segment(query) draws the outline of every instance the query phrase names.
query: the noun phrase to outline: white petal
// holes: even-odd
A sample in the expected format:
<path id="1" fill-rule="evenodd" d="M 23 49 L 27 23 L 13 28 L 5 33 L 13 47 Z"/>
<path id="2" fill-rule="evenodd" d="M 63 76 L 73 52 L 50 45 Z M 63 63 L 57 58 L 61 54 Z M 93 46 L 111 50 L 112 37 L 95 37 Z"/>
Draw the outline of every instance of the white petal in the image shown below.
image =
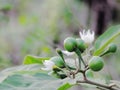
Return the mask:
<path id="1" fill-rule="evenodd" d="M 88 31 L 84 30 L 82 31 L 84 32 L 79 32 L 81 39 L 84 40 L 85 43 L 89 45 L 90 44 L 94 41 L 94 32 L 92 30 L 91 32 L 89 28 Z"/>
<path id="2" fill-rule="evenodd" d="M 82 40 L 84 39 L 84 35 L 80 32 L 80 36 Z"/>
<path id="3" fill-rule="evenodd" d="M 45 60 L 43 64 L 46 66 L 50 66 L 48 65 L 53 66 L 54 64 L 55 63 L 49 60 Z"/>
<path id="4" fill-rule="evenodd" d="M 70 52 L 66 51 L 63 50 L 62 53 L 68 56 L 74 55 L 75 53 L 74 52 Z"/>
<path id="5" fill-rule="evenodd" d="M 55 63 L 49 60 L 45 60 L 43 63 L 43 64 L 45 67 L 40 69 L 44 70 L 49 71 L 47 70 L 52 70 L 54 65 L 55 65 Z"/>

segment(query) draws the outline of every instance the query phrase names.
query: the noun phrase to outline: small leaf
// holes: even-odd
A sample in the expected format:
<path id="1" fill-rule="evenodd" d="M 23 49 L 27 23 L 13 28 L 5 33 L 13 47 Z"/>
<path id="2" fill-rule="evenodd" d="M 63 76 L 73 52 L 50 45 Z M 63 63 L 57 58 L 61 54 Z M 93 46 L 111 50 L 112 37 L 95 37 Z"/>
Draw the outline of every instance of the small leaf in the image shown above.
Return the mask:
<path id="1" fill-rule="evenodd" d="M 105 49 L 116 37 L 120 35 L 120 25 L 115 25 L 117 26 L 113 26 L 109 28 L 108 29 L 108 30 L 99 37 L 98 38 L 95 43 L 94 47 L 95 47 L 94 55 L 100 55 Z"/>
<path id="2" fill-rule="evenodd" d="M 67 90 L 73 86 L 74 85 L 72 85 L 68 83 L 65 84 L 58 88 L 58 90 Z"/>
<path id="3" fill-rule="evenodd" d="M 48 60 L 51 59 L 47 57 L 43 58 L 45 57 L 40 57 L 28 55 L 24 58 L 24 60 L 23 64 L 33 64 L 37 63 L 38 64 L 42 64 L 44 60 Z"/>

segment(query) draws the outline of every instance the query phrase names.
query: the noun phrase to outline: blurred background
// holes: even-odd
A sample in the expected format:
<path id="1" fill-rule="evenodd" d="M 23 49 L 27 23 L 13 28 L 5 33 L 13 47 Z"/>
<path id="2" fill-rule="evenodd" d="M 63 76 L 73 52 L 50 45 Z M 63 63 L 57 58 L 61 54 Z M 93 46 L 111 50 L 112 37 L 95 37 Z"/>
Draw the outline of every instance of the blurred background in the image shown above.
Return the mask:
<path id="1" fill-rule="evenodd" d="M 55 48 L 58 47 L 63 48 L 63 41 L 66 37 L 71 36 L 79 37 L 79 31 L 83 30 L 84 29 L 90 29 L 95 31 L 97 37 L 105 31 L 107 27 L 112 26 L 110 25 L 120 24 L 120 0 L 0 0 L 0 69 L 4 69 L 5 68 L 22 64 L 23 58 L 27 55 L 32 55 L 44 57 L 50 57 L 56 54 L 55 52 Z M 120 47 L 114 56 L 114 54 L 109 55 L 104 58 L 109 59 L 105 61 L 106 65 L 105 70 L 103 71 L 107 71 L 106 77 L 116 79 L 120 79 L 120 59 L 119 61 L 120 55 Z M 120 44 L 119 38 L 114 41 L 118 46 L 119 48 Z"/>

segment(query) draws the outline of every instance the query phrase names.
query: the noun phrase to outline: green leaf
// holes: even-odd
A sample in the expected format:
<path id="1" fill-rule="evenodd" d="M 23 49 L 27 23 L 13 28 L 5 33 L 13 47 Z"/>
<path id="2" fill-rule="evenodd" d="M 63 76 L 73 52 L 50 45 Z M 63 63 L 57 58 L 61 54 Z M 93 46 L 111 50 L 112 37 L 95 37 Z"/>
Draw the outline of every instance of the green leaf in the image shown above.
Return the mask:
<path id="1" fill-rule="evenodd" d="M 29 65 L 24 65 L 11 68 L 7 69 L 6 69 L 0 72 L 0 90 L 67 90 L 73 86 L 76 86 L 76 80 L 82 80 L 82 78 L 83 78 L 81 74 L 76 75 L 76 78 L 74 79 L 67 78 L 65 79 L 59 79 L 49 75 L 46 73 L 40 71 L 40 65 L 38 64 L 31 65 L 33 64 Z M 90 85 L 83 83 L 85 84 L 81 84 L 85 89 L 83 90 L 97 90 L 96 87 L 97 86 Z M 101 81 L 103 80 L 97 77 L 97 79 L 94 78 L 93 81 L 103 83 L 105 83 L 105 81 Z M 22 73 L 18 73 L 16 72 L 21 72 L 24 71 L 28 71 L 30 72 Z M 30 71 L 37 71 L 31 74 Z M 6 77 L 3 76 L 7 75 L 6 76 Z M 73 88 L 72 90 L 74 90 Z M 15 72 L 17 73 L 14 73 Z M 92 89 L 89 89 L 90 88 Z"/>
<path id="2" fill-rule="evenodd" d="M 41 66 L 38 64 L 32 64 L 30 65 L 23 65 L 19 66 L 6 69 L 0 72 L 0 90 L 59 90 L 57 89 L 65 84 L 63 83 L 69 83 L 69 80 L 71 79 L 67 79 L 63 80 L 62 78 L 62 80 L 49 75 L 47 75 L 49 74 L 40 70 Z M 65 85 L 65 88 L 68 88 L 69 86 L 69 84 Z M 64 88 L 63 90 L 65 90 Z M 21 72 L 23 73 L 20 73 Z"/>
<path id="3" fill-rule="evenodd" d="M 46 74 L 42 73 L 37 73 L 37 76 L 36 74 L 34 75 L 28 75 L 30 74 L 26 75 L 19 74 L 8 76 L 8 78 L 7 78 L 0 84 L 0 88 L 2 88 L 2 90 L 9 90 L 9 88 L 13 88 L 10 90 L 14 89 L 12 90 L 16 89 L 14 90 L 57 90 L 57 89 L 61 84 L 62 83 L 61 80 L 59 80 Z M 4 85 L 5 87 L 2 86 Z M 5 88 L 8 87 L 7 89 Z M 34 88 L 36 89 L 33 89 Z"/>
<path id="4" fill-rule="evenodd" d="M 115 25 L 117 26 L 112 26 L 109 28 L 108 29 L 108 30 L 99 37 L 97 39 L 94 46 L 95 48 L 94 55 L 96 55 L 96 56 L 101 54 L 105 49 L 116 37 L 120 35 L 120 25 Z"/>
<path id="5" fill-rule="evenodd" d="M 49 73 L 40 69 L 42 68 L 40 67 L 44 67 L 42 65 L 38 64 L 32 64 L 28 65 L 23 65 L 15 67 L 4 69 L 6 70 L 1 71 L 0 76 L 0 83 L 1 81 L 2 80 L 8 76 L 12 74 L 33 74 L 38 72 Z"/>
<path id="6" fill-rule="evenodd" d="M 63 84 L 64 82 L 63 80 L 47 75 L 49 74 L 41 73 L 37 73 L 33 75 L 29 74 L 13 74 L 8 76 L 4 81 L 0 83 L 0 89 L 3 90 L 66 90 L 72 86 L 73 85 L 68 84 L 68 83 L 64 85 Z M 62 88 L 60 89 L 58 89 L 60 87 Z M 63 86 L 61 87 L 61 85 L 63 85 Z"/>
<path id="7" fill-rule="evenodd" d="M 74 85 L 72 85 L 68 83 L 65 84 L 58 88 L 58 90 L 67 90 L 73 86 Z"/>
<path id="8" fill-rule="evenodd" d="M 0 90 L 16 90 L 13 86 L 9 85 L 8 85 L 1 83 L 0 86 Z"/>
<path id="9" fill-rule="evenodd" d="M 44 60 L 47 60 L 51 59 L 47 57 L 43 58 L 45 57 L 40 57 L 28 55 L 24 58 L 24 60 L 23 64 L 36 64 L 34 63 L 42 64 Z"/>

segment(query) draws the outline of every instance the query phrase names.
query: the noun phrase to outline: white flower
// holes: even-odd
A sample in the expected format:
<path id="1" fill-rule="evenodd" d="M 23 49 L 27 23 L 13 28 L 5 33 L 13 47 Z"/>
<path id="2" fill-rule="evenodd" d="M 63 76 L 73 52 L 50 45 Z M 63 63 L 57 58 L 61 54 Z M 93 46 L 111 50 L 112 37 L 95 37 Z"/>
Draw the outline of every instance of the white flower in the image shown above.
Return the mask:
<path id="1" fill-rule="evenodd" d="M 95 33 L 93 31 L 87 30 L 89 31 L 83 30 L 83 32 L 79 32 L 81 38 L 85 43 L 89 45 L 90 44 L 94 41 L 94 37 Z"/>
<path id="2" fill-rule="evenodd" d="M 43 64 L 45 67 L 40 69 L 45 70 L 47 71 L 52 70 L 55 65 L 55 63 L 49 60 L 45 60 L 43 63 Z"/>
<path id="3" fill-rule="evenodd" d="M 74 55 L 75 53 L 74 52 L 70 52 L 63 50 L 62 49 L 62 53 L 68 56 Z"/>

